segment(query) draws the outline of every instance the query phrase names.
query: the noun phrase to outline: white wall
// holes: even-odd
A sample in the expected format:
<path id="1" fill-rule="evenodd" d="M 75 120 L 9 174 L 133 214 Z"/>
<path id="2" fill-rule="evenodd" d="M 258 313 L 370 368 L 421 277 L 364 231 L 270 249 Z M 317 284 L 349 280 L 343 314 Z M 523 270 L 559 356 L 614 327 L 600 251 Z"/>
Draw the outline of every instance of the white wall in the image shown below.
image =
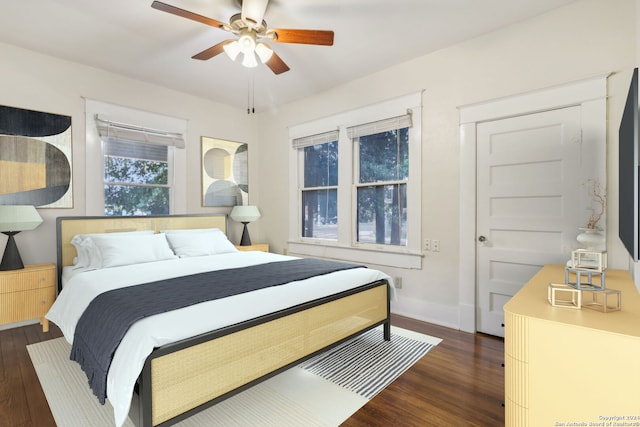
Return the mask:
<path id="1" fill-rule="evenodd" d="M 261 190 L 257 201 L 263 212 L 263 217 L 255 223 L 256 239 L 268 240 L 274 250 L 283 251 L 286 247 L 288 231 L 287 189 L 289 148 L 287 127 L 419 90 L 424 89 L 422 171 L 422 238 L 440 239 L 441 251 L 427 253 L 421 270 L 382 269 L 394 276 L 403 276 L 403 287 L 399 292 L 399 300 L 392 305 L 392 311 L 453 327 L 458 327 L 458 239 L 459 151 L 457 106 L 464 105 L 556 85 L 601 74 L 613 73 L 609 79 L 608 146 L 608 248 L 611 267 L 628 268 L 628 258 L 617 237 L 617 130 L 632 68 L 636 62 L 635 37 L 635 0 L 616 0 L 614 4 L 598 0 L 584 0 L 538 17 L 410 61 L 309 98 L 281 107 L 277 111 L 262 114 L 260 125 L 260 144 L 264 146 L 258 172 Z"/>
<path id="2" fill-rule="evenodd" d="M 612 267 L 629 268 L 628 258 L 617 238 L 617 130 L 632 68 L 638 63 L 635 28 L 637 0 L 583 0 L 544 15 L 407 62 L 312 97 L 248 117 L 244 109 L 236 109 L 146 83 L 6 45 L 0 43 L 0 104 L 72 116 L 74 209 L 40 209 L 45 222 L 36 230 L 19 234 L 16 238 L 25 262 L 55 262 L 55 216 L 85 214 L 85 150 L 84 97 L 182 118 L 188 119 L 187 165 L 200 165 L 200 137 L 204 135 L 249 143 L 250 202 L 259 206 L 263 217 L 250 225 L 253 242 L 268 242 L 277 253 L 285 250 L 288 233 L 289 126 L 424 89 L 422 152 L 422 238 L 440 239 L 441 252 L 426 254 L 421 271 L 383 268 L 394 276 L 403 276 L 403 287 L 392 309 L 396 312 L 454 327 L 458 326 L 458 217 L 459 171 L 458 106 L 520 93 L 610 72 L 608 112 L 608 249 Z M 187 199 L 183 212 L 214 211 L 200 207 L 200 169 L 193 166 L 186 177 Z M 233 227 L 231 238 L 239 238 L 240 227 Z M 6 238 L 0 237 L 1 248 Z"/>
<path id="3" fill-rule="evenodd" d="M 208 136 L 250 143 L 250 164 L 256 164 L 259 157 L 258 147 L 254 144 L 256 125 L 243 109 L 237 109 L 121 76 L 0 43 L 0 104 L 9 106 L 72 116 L 72 125 L 74 209 L 39 209 L 44 221 L 36 230 L 17 234 L 16 239 L 24 263 L 56 262 L 55 237 L 55 218 L 59 216 L 85 215 L 85 180 L 85 98 L 98 100 L 173 117 L 183 118 L 188 121 L 186 156 L 188 165 L 200 165 L 200 136 Z M 201 207 L 201 179 L 199 167 L 189 167 L 186 179 L 182 177 L 182 187 L 187 189 L 186 206 L 176 206 L 176 212 L 212 212 L 216 209 Z M 239 237 L 242 229 L 231 223 L 231 238 Z M 6 237 L 0 234 L 0 248 L 4 248 Z M 217 209 L 224 212 L 229 209 Z"/>

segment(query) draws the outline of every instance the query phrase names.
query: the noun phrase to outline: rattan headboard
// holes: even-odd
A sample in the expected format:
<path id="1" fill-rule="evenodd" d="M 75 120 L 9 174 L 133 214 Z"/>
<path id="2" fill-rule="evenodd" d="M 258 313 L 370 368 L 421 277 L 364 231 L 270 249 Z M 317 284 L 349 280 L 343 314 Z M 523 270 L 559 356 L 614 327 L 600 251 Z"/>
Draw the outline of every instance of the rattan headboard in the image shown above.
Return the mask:
<path id="1" fill-rule="evenodd" d="M 76 255 L 75 247 L 70 242 L 75 234 L 101 233 L 147 230 L 153 230 L 158 233 L 160 230 L 179 229 L 220 228 L 226 235 L 227 229 L 227 214 L 186 214 L 184 215 L 152 216 L 110 217 L 91 216 L 87 217 L 58 217 L 56 226 L 57 242 L 58 291 L 61 291 L 61 282 L 62 268 L 73 264 L 73 260 Z"/>

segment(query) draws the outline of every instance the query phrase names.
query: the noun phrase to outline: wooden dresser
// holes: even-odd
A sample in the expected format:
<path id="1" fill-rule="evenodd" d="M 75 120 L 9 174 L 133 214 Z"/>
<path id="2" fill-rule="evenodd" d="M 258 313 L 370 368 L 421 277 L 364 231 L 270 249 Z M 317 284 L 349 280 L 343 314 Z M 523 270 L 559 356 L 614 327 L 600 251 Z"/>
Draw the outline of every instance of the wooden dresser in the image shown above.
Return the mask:
<path id="1" fill-rule="evenodd" d="M 640 423 L 640 297 L 628 271 L 606 269 L 606 288 L 622 291 L 622 310 L 605 313 L 586 308 L 580 310 L 551 306 L 547 300 L 547 283 L 564 283 L 564 265 L 546 265 L 505 305 L 505 426 L 519 426 L 605 425 L 617 419 L 606 417 L 619 417 L 618 422 Z"/>
<path id="2" fill-rule="evenodd" d="M 49 327 L 48 322 L 44 317 L 55 300 L 56 292 L 56 264 L 34 264 L 26 265 L 24 269 L 5 271 L 0 271 L 0 324 L 4 324 L 39 318 L 44 332 L 48 332 Z"/>

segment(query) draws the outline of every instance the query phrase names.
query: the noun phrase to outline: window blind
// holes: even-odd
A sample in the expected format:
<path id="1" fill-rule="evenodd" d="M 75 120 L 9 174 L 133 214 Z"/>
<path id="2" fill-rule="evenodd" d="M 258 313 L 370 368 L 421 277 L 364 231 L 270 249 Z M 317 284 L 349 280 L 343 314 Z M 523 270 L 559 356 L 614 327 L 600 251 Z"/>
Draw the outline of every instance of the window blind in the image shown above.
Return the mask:
<path id="1" fill-rule="evenodd" d="M 142 143 L 126 141 L 121 141 L 117 139 L 106 138 L 103 140 L 104 146 L 103 151 L 106 156 L 120 157 L 138 160 L 159 161 L 164 162 L 168 162 L 168 148 L 164 145 Z"/>
<path id="2" fill-rule="evenodd" d="M 412 127 L 412 122 L 411 113 L 407 113 L 407 114 L 377 121 L 354 126 L 346 128 L 349 139 L 355 139 L 361 136 L 365 136 L 409 127 Z"/>
<path id="3" fill-rule="evenodd" d="M 338 130 L 331 131 L 319 134 L 298 138 L 293 139 L 292 144 L 292 148 L 297 149 L 320 144 L 336 141 L 338 140 Z"/>
<path id="4" fill-rule="evenodd" d="M 168 146 L 173 146 L 177 148 L 185 148 L 185 144 L 184 135 L 180 133 L 171 132 L 142 127 L 134 125 L 115 122 L 103 119 L 96 115 L 95 120 L 98 132 L 101 138 L 107 140 L 112 140 L 129 141 Z"/>

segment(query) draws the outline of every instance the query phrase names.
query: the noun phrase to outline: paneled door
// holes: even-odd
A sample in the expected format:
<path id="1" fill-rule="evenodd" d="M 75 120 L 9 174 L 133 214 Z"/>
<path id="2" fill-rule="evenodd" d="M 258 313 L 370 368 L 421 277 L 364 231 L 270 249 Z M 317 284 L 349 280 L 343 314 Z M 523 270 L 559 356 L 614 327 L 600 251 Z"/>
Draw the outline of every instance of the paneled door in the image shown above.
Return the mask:
<path id="1" fill-rule="evenodd" d="M 580 107 L 575 106 L 481 123 L 477 124 L 477 210 L 476 215 L 477 247 L 477 331 L 504 337 L 503 325 L 504 321 L 503 306 L 543 265 L 551 263 L 565 263 L 576 246 L 575 238 L 580 226 L 580 171 L 582 151 Z"/>

